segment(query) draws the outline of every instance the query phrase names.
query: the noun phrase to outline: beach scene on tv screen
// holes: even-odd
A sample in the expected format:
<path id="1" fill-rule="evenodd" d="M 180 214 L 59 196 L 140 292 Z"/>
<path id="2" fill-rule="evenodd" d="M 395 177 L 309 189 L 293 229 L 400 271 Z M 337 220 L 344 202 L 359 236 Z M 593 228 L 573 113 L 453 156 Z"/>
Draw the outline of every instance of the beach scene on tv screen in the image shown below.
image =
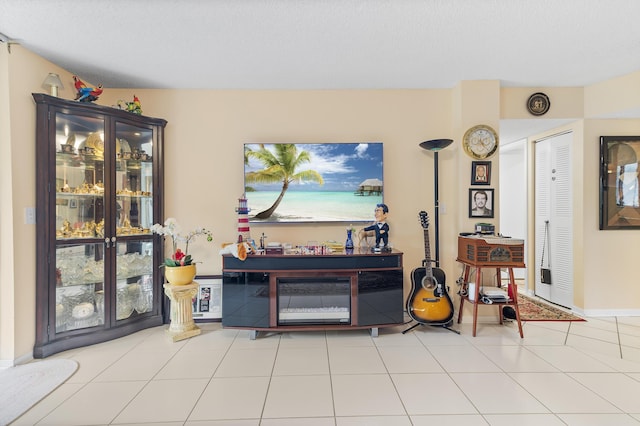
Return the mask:
<path id="1" fill-rule="evenodd" d="M 359 143 L 248 143 L 244 145 L 244 163 L 245 193 L 251 222 L 368 222 L 373 221 L 375 205 L 383 202 L 383 144 L 379 142 L 363 142 Z"/>

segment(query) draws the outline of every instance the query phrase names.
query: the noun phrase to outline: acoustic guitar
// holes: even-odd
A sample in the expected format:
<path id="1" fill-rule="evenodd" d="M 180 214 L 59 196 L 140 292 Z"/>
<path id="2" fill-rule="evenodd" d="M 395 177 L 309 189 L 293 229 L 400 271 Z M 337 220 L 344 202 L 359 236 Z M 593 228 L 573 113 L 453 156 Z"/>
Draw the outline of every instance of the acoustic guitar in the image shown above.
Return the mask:
<path id="1" fill-rule="evenodd" d="M 428 235 L 429 220 L 428 215 L 425 211 L 421 211 L 419 215 L 424 234 L 425 259 L 423 261 L 423 267 L 415 268 L 411 273 L 412 289 L 411 293 L 407 299 L 407 311 L 413 320 L 419 323 L 437 326 L 446 326 L 450 324 L 454 314 L 454 308 L 453 303 L 448 294 L 445 284 L 446 278 L 443 269 L 432 267 L 432 261 L 430 253 L 429 234 Z"/>

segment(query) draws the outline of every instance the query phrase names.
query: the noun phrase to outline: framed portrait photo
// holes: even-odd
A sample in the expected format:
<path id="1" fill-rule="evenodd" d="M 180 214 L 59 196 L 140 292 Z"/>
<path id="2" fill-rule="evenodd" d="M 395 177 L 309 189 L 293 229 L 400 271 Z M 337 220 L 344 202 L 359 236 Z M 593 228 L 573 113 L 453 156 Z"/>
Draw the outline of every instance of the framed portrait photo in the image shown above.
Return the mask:
<path id="1" fill-rule="evenodd" d="M 494 189 L 479 189 L 469 188 L 469 218 L 494 218 Z"/>
<path id="2" fill-rule="evenodd" d="M 471 185 L 490 185 L 491 175 L 491 161 L 473 161 L 471 169 Z"/>

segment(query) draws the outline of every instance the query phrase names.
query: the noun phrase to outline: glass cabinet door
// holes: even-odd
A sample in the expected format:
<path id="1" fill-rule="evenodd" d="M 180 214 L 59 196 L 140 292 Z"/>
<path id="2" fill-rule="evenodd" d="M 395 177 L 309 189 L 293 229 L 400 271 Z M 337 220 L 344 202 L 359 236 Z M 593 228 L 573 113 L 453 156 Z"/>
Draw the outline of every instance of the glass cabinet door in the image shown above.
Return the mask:
<path id="1" fill-rule="evenodd" d="M 104 294 L 104 244 L 101 242 L 92 244 L 59 244 L 56 248 L 56 281 L 55 304 L 55 329 L 56 333 L 101 325 L 105 323 Z"/>
<path id="2" fill-rule="evenodd" d="M 153 204 L 153 165 L 151 155 L 154 135 L 152 129 L 119 122 L 115 122 L 115 147 L 105 146 L 105 120 L 93 117 L 73 115 L 57 112 L 56 117 L 56 221 L 56 333 L 111 323 L 152 311 L 154 307 L 153 264 L 153 237 L 150 229 L 154 219 Z M 115 260 L 115 287 L 106 289 L 106 297 L 114 297 L 115 303 L 105 303 L 105 280 L 109 275 Z M 105 173 L 105 165 L 112 168 L 110 173 Z M 105 155 L 114 155 L 106 163 Z"/>
<path id="3" fill-rule="evenodd" d="M 153 241 L 126 240 L 128 241 L 119 241 L 116 246 L 118 254 L 116 258 L 116 321 L 124 320 L 136 314 L 141 314 L 153 311 L 154 303 L 153 267 Z"/>
<path id="4" fill-rule="evenodd" d="M 132 316 L 152 311 L 154 306 L 153 263 L 153 243 L 151 229 L 154 220 L 153 201 L 153 165 L 152 161 L 153 133 L 152 129 L 116 121 L 115 128 L 116 132 L 115 161 L 116 166 L 115 187 L 116 210 L 115 225 L 117 239 L 116 274 L 116 321 L 124 320 Z"/>
<path id="5" fill-rule="evenodd" d="M 101 325 L 105 322 L 104 299 L 105 260 L 104 245 L 105 192 L 104 151 L 104 120 L 98 118 L 56 113 L 54 150 L 56 159 L 55 174 L 55 234 L 56 238 L 55 273 L 55 329 L 56 333 Z"/>
<path id="6" fill-rule="evenodd" d="M 104 238 L 105 195 L 104 148 L 104 123 L 103 119 L 58 113 L 56 117 L 56 125 L 55 150 L 56 154 L 55 187 L 56 192 L 55 213 L 56 238 L 58 241 L 71 239 Z"/>
<path id="7" fill-rule="evenodd" d="M 116 216 L 116 235 L 120 236 L 131 235 L 151 235 L 150 229 L 153 222 L 153 166 L 152 159 L 153 133 L 152 129 L 144 128 L 128 124 L 116 122 L 116 147 L 115 151 L 116 171 L 116 177 L 115 181 L 117 209 Z"/>

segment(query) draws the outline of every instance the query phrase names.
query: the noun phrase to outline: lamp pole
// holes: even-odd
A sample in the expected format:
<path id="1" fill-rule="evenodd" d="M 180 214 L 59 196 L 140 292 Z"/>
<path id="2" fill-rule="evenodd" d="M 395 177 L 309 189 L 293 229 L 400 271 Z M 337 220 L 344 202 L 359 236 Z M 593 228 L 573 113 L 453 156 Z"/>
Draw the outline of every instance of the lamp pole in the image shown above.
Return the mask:
<path id="1" fill-rule="evenodd" d="M 451 144 L 454 141 L 450 139 L 437 139 L 433 140 L 430 140 L 420 143 L 420 147 L 433 152 L 434 154 L 434 178 L 435 216 L 435 266 L 439 268 L 439 182 L 438 178 L 439 174 L 438 167 L 438 152 Z M 430 259 L 426 259 L 428 262 Z"/>

